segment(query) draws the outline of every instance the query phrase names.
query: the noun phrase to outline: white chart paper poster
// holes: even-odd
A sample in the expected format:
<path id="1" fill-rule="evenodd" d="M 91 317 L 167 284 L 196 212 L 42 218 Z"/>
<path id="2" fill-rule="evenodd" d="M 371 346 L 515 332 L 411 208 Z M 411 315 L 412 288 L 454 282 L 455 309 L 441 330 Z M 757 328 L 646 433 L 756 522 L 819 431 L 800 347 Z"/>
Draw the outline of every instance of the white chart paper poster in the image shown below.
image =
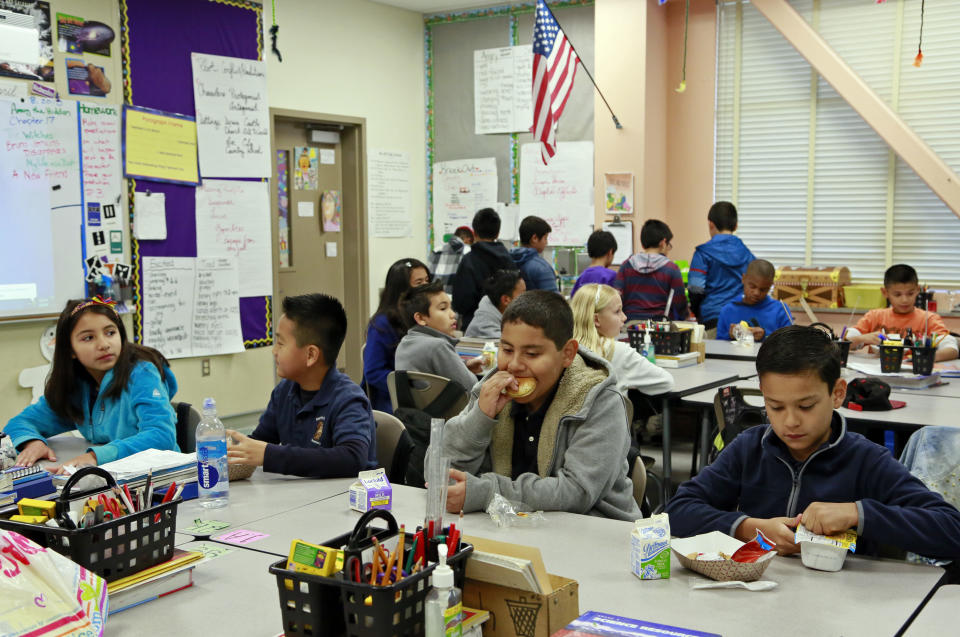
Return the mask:
<path id="1" fill-rule="evenodd" d="M 474 51 L 474 84 L 475 134 L 529 132 L 533 118 L 532 91 L 532 45 L 520 45 Z"/>
<path id="2" fill-rule="evenodd" d="M 197 53 L 191 53 L 196 116 L 199 162 L 202 177 L 256 177 L 267 178 L 271 177 L 268 98 L 267 100 L 266 62 Z"/>
<path id="3" fill-rule="evenodd" d="M 410 174 L 410 157 L 408 152 L 384 150 L 369 150 L 368 155 L 368 208 L 373 237 L 412 237 Z"/>
<path id="4" fill-rule="evenodd" d="M 550 244 L 560 246 L 583 246 L 592 230 L 594 219 L 593 180 L 593 142 L 559 142 L 557 152 L 546 167 L 541 158 L 539 143 L 522 144 L 520 156 L 520 180 L 519 199 L 524 215 L 538 215 L 551 224 Z"/>
<path id="5" fill-rule="evenodd" d="M 127 238 L 124 231 L 124 219 L 126 215 L 122 201 L 122 185 L 120 111 L 117 106 L 78 101 L 79 108 L 83 191 L 85 208 L 83 212 L 87 228 L 86 245 L 88 256 L 94 255 L 107 258 L 110 263 L 130 263 L 126 257 Z"/>
<path id="6" fill-rule="evenodd" d="M 239 309 L 239 272 L 236 259 L 221 257 L 144 257 L 142 261 L 144 286 L 144 343 L 157 349 L 168 358 L 176 358 L 240 352 L 244 350 L 242 339 Z"/>
<path id="7" fill-rule="evenodd" d="M 470 226 L 475 213 L 482 208 L 496 208 L 498 187 L 496 161 L 493 157 L 485 158 L 436 162 L 433 166 L 433 193 L 434 249 L 439 250 L 444 243 L 444 235 L 451 234 L 460 226 Z"/>
<path id="8" fill-rule="evenodd" d="M 268 183 L 204 179 L 201 187 L 196 188 L 197 256 L 202 257 L 237 257 L 240 276 L 240 297 L 247 297 L 272 295 L 272 263 Z"/>

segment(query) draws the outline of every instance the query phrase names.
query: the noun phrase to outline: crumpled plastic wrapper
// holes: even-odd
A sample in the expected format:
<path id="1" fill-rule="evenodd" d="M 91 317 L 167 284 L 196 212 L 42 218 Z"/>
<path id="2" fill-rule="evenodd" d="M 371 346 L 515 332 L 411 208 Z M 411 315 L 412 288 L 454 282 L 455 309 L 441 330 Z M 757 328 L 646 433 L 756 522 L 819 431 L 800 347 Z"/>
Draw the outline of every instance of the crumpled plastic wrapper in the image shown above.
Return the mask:
<path id="1" fill-rule="evenodd" d="M 528 507 L 519 502 L 512 502 L 499 494 L 495 494 L 486 510 L 495 524 L 501 528 L 508 527 L 535 527 L 545 520 L 542 511 L 529 511 Z"/>

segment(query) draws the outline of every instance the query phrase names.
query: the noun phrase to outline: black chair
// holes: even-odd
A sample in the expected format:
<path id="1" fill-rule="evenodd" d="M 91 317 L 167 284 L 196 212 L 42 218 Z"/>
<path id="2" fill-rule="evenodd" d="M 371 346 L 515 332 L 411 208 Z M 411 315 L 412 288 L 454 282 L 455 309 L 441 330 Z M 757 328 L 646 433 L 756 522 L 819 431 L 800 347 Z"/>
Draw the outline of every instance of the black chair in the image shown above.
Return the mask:
<path id="1" fill-rule="evenodd" d="M 176 431 L 177 443 L 182 453 L 193 453 L 196 449 L 196 442 L 195 438 L 196 428 L 200 421 L 201 417 L 200 413 L 188 403 L 184 402 L 171 402 L 176 414 Z"/>

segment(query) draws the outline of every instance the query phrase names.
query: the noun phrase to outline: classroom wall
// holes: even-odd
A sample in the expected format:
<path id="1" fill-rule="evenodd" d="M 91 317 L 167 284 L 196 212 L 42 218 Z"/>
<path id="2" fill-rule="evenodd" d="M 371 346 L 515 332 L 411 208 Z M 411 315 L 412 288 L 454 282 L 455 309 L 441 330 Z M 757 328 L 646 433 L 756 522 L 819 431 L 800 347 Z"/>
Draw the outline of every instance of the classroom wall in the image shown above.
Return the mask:
<path id="1" fill-rule="evenodd" d="M 271 15 L 268 5 L 264 11 L 265 57 L 268 61 L 268 86 L 270 107 L 294 109 L 367 118 L 367 149 L 399 150 L 410 153 L 411 209 L 413 237 L 409 238 L 368 238 L 370 313 L 374 310 L 389 265 L 398 259 L 410 256 L 423 259 L 426 243 L 424 73 L 423 21 L 422 14 L 362 0 L 285 0 L 277 4 L 277 19 L 280 26 L 278 47 L 283 55 L 282 64 L 269 51 L 269 31 Z M 348 318 L 365 322 L 367 317 Z"/>

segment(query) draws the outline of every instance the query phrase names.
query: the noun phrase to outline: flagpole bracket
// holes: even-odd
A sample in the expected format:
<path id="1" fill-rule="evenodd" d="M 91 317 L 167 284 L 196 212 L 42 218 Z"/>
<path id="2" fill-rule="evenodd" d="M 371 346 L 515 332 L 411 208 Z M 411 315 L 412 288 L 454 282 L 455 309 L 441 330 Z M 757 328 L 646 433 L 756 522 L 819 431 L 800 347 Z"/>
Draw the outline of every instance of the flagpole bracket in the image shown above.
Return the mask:
<path id="1" fill-rule="evenodd" d="M 616 116 L 617 115 L 612 115 L 612 118 L 616 129 L 621 130 L 623 129 L 623 127 Z"/>

